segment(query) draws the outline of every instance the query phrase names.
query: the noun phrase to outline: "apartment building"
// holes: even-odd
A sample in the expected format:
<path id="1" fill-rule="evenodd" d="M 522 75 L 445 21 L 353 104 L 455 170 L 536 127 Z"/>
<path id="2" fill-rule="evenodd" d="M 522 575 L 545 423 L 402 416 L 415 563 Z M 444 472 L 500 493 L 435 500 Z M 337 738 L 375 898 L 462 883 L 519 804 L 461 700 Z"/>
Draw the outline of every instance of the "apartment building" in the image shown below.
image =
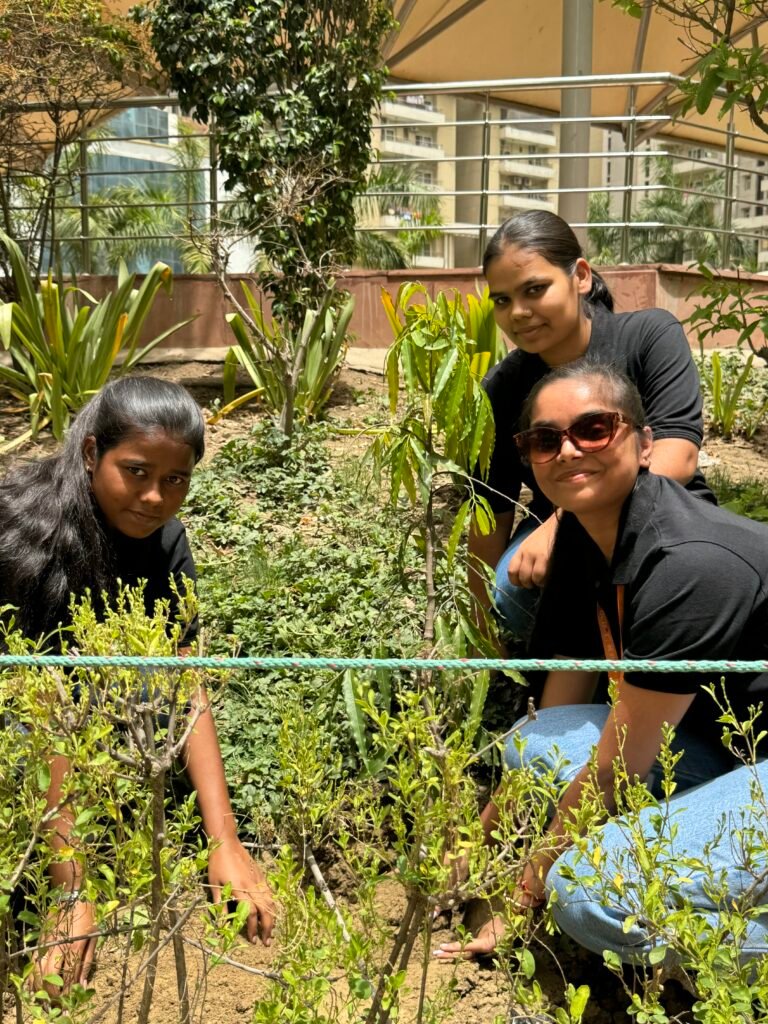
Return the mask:
<path id="1" fill-rule="evenodd" d="M 632 202 L 633 220 L 637 220 L 645 197 L 658 193 L 665 173 L 672 173 L 671 187 L 682 190 L 689 200 L 707 193 L 713 193 L 712 220 L 716 227 L 722 227 L 725 222 L 726 157 L 724 148 L 655 136 L 637 144 L 631 184 L 635 186 Z M 759 271 L 768 270 L 768 161 L 742 152 L 736 148 L 731 191 L 733 198 L 731 213 L 732 226 L 739 236 L 742 250 Z M 608 209 L 611 219 L 622 220 L 623 188 L 626 182 L 626 163 L 624 141 L 620 131 L 592 129 L 592 151 L 601 154 L 600 159 L 592 161 L 590 186 L 595 193 L 603 189 L 608 197 Z"/>
<path id="2" fill-rule="evenodd" d="M 439 199 L 440 229 L 413 257 L 413 265 L 425 267 L 475 266 L 480 262 L 482 242 L 478 237 L 478 225 L 485 224 L 490 232 L 515 211 L 527 209 L 556 209 L 556 198 L 550 190 L 557 188 L 558 170 L 555 155 L 559 144 L 556 131 L 537 114 L 497 102 L 488 103 L 470 97 L 431 96 L 415 93 L 384 101 L 372 140 L 382 165 L 394 161 L 410 167 L 413 179 L 434 190 Z M 391 204 L 370 227 L 413 229 L 419 226 L 415 213 L 393 197 Z"/>

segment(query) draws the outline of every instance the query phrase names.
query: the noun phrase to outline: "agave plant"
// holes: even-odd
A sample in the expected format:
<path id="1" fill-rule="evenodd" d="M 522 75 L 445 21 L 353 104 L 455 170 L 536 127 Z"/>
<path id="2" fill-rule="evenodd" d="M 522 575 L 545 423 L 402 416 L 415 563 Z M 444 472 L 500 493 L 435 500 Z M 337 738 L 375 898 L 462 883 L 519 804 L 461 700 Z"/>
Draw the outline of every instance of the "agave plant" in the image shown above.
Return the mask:
<path id="1" fill-rule="evenodd" d="M 100 301 L 75 285 L 65 287 L 49 274 L 37 290 L 21 251 L 14 241 L 0 231 L 0 242 L 7 249 L 19 300 L 0 304 L 0 342 L 10 356 L 11 366 L 0 365 L 0 385 L 29 406 L 30 428 L 4 447 L 5 451 L 35 436 L 48 424 L 58 441 L 64 436 L 71 416 L 102 387 L 115 367 L 118 355 L 123 356 L 117 373 L 127 373 L 163 340 L 190 322 L 192 318 L 179 322 L 142 345 L 141 336 L 145 321 L 160 288 L 171 291 L 172 271 L 166 264 L 158 263 L 150 270 L 139 288 L 134 288 L 135 277 L 121 263 L 116 289 Z"/>
<path id="2" fill-rule="evenodd" d="M 301 330 L 296 332 L 276 319 L 265 317 L 260 300 L 243 281 L 242 286 L 248 309 L 229 314 L 226 318 L 238 343 L 227 354 L 224 370 L 224 413 L 258 395 L 267 409 L 278 416 L 280 428 L 287 436 L 291 435 L 295 415 L 305 419 L 315 418 L 329 400 L 333 381 L 343 362 L 348 328 L 354 307 L 354 299 L 350 297 L 338 310 L 335 306 L 339 296 L 330 286 L 317 310 L 307 310 Z M 234 399 L 235 379 L 238 366 L 243 366 L 256 388 L 240 398 Z"/>

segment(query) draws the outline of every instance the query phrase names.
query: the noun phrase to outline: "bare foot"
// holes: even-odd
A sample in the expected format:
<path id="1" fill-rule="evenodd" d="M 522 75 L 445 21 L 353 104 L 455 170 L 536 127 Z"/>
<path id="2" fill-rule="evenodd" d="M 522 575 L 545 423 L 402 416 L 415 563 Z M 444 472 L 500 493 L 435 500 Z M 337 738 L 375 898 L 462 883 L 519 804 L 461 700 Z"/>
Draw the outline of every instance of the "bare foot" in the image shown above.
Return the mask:
<path id="1" fill-rule="evenodd" d="M 436 958 L 446 960 L 454 960 L 458 958 L 471 959 L 477 956 L 486 956 L 493 953 L 503 937 L 505 930 L 505 925 L 502 917 L 497 915 L 483 925 L 475 938 L 465 943 L 457 941 L 441 944 L 433 954 Z"/>

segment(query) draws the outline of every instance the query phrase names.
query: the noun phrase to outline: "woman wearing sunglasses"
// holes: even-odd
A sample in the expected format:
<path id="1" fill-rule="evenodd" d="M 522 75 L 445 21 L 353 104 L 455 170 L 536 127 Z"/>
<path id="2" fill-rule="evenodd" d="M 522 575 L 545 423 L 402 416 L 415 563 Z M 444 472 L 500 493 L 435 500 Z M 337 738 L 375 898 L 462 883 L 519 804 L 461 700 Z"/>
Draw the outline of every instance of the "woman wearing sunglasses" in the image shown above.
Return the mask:
<path id="1" fill-rule="evenodd" d="M 516 450 L 511 438 L 518 429 L 522 407 L 533 386 L 552 369 L 585 356 L 625 372 L 639 390 L 656 443 L 653 471 L 676 479 L 694 493 L 715 501 L 696 465 L 702 437 L 702 404 L 698 376 L 681 324 L 668 312 L 656 309 L 614 315 L 612 298 L 603 280 L 586 262 L 574 233 L 564 220 L 546 211 L 524 211 L 501 225 L 487 247 L 483 267 L 495 308 L 495 320 L 516 348 L 488 374 L 484 384 L 493 408 L 497 435 L 487 486 L 477 483 L 477 490 L 489 500 L 497 522 L 491 535 L 470 534 L 470 553 L 497 573 L 494 600 L 506 636 L 522 642 L 530 638 L 539 588 L 546 577 L 556 524 L 553 506 Z M 488 611 L 490 600 L 483 575 L 470 570 L 470 586 L 477 603 Z M 534 493 L 528 512 L 515 524 L 515 512 L 523 483 Z"/>
<path id="2" fill-rule="evenodd" d="M 649 472 L 657 452 L 636 388 L 612 369 L 582 361 L 556 370 L 533 389 L 514 442 L 542 492 L 560 511 L 550 571 L 537 616 L 532 645 L 535 656 L 578 659 L 611 658 L 666 660 L 765 660 L 768 656 L 768 528 L 695 498 L 675 481 Z M 549 824 L 552 853 L 529 861 L 520 880 L 519 903 L 533 907 L 545 901 L 547 889 L 557 891 L 554 913 L 565 932 L 596 953 L 613 950 L 626 962 L 641 960 L 660 939 L 637 919 L 637 893 L 643 881 L 632 855 L 632 837 L 619 819 L 606 825 L 586 850 L 568 851 L 565 824 L 587 785 L 597 783 L 609 815 L 615 808 L 615 759 L 622 760 L 628 776 L 659 786 L 658 756 L 665 722 L 676 728 L 673 750 L 683 753 L 675 768 L 676 789 L 666 821 L 676 858 L 689 858 L 665 884 L 709 925 L 755 884 L 733 830 L 744 829 L 741 813 L 755 804 L 750 787 L 756 773 L 768 788 L 768 761 L 746 768 L 722 745 L 718 706 L 702 687 L 720 680 L 713 673 L 616 673 L 613 705 L 592 704 L 598 673 L 570 670 L 548 673 L 537 719 L 521 725 L 524 753 L 511 741 L 506 749 L 508 767 L 554 768 L 566 788 Z M 733 674 L 724 677 L 724 692 L 739 722 L 749 719 L 749 707 L 768 698 L 768 675 Z M 745 906 L 746 929 L 739 954 L 749 957 L 768 953 L 768 918 Z M 493 949 L 503 923 L 495 919 L 469 945 L 444 944 L 436 955 L 486 953 Z M 625 898 L 609 905 L 589 883 L 598 863 L 603 877 L 622 876 Z M 712 863 L 728 884 L 719 902 L 695 861 Z M 768 869 L 764 823 L 751 823 L 763 832 L 762 841 L 753 833 L 758 875 Z M 494 830 L 499 810 L 493 802 L 482 812 L 487 836 Z M 643 827 L 653 836 L 654 808 L 642 813 Z M 755 735 L 768 724 L 757 718 Z M 592 856 L 599 841 L 603 859 Z"/>

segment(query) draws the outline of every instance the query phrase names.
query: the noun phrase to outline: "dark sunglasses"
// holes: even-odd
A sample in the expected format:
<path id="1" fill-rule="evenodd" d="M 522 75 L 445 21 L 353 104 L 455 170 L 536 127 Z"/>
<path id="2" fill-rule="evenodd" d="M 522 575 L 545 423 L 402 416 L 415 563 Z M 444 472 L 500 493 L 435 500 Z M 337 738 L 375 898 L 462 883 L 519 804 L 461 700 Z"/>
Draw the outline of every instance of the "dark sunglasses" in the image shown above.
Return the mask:
<path id="1" fill-rule="evenodd" d="M 565 430 L 551 427 L 536 427 L 514 435 L 514 440 L 522 460 L 529 464 L 542 464 L 553 460 L 559 455 L 564 439 L 568 438 L 572 445 L 583 453 L 592 453 L 600 451 L 608 447 L 616 436 L 620 423 L 630 424 L 629 420 L 619 412 L 597 412 L 581 416 Z"/>

